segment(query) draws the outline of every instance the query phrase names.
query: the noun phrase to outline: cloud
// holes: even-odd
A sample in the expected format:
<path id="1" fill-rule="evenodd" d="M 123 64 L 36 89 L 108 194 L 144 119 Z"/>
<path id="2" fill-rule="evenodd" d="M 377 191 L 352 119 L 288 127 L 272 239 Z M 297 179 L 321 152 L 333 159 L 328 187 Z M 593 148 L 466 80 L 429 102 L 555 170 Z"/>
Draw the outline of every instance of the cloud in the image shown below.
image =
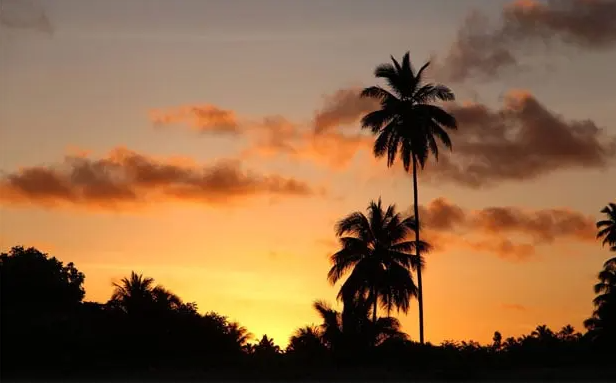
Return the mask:
<path id="1" fill-rule="evenodd" d="M 359 98 L 361 88 L 344 88 L 336 91 L 332 94 L 324 97 L 324 106 L 319 110 L 315 112 L 314 121 L 314 127 L 317 134 L 332 130 L 343 126 L 357 123 L 360 117 L 376 109 L 379 105 L 375 100 L 367 98 Z"/>
<path id="2" fill-rule="evenodd" d="M 436 182 L 448 181 L 472 188 L 491 186 L 504 181 L 521 181 L 534 179 L 559 170 L 580 168 L 591 169 L 603 169 L 611 165 L 616 153 L 616 137 L 608 135 L 591 120 L 568 120 L 549 109 L 530 93 L 522 90 L 512 90 L 504 95 L 502 105 L 495 109 L 480 103 L 448 103 L 442 106 L 458 119 L 458 130 L 450 133 L 453 144 L 453 152 L 442 151 L 437 164 L 429 163 L 422 175 L 425 180 Z M 342 132 L 339 124 L 356 124 L 370 108 L 353 104 L 351 94 L 359 95 L 357 87 L 336 91 L 334 95 L 345 95 L 327 97 L 325 101 L 333 103 L 320 109 L 326 112 L 327 118 L 319 119 L 319 111 L 315 116 L 315 121 L 326 120 L 319 130 L 316 126 L 312 137 L 302 137 L 304 143 L 312 139 L 315 145 L 309 146 L 312 155 L 303 158 L 323 158 L 324 154 L 340 156 L 333 163 L 345 164 L 344 159 L 352 158 L 357 150 L 363 149 L 371 152 L 374 138 L 363 134 L 351 135 L 347 132 Z M 338 114 L 344 118 L 335 118 Z"/>
<path id="3" fill-rule="evenodd" d="M 491 25 L 487 17 L 478 11 L 469 13 L 458 31 L 456 38 L 445 57 L 439 72 L 447 81 L 462 82 L 471 78 L 487 80 L 492 80 L 509 70 L 521 68 L 521 50 L 541 44 L 543 48 L 558 44 L 588 51 L 596 51 L 608 49 L 616 45 L 616 0 L 551 0 L 545 3 L 534 0 L 518 0 L 507 5 L 503 8 L 499 22 L 495 25 Z"/>
<path id="4" fill-rule="evenodd" d="M 155 126 L 165 126 L 177 124 L 187 125 L 192 129 L 199 132 L 207 133 L 230 134 L 237 134 L 240 132 L 237 118 L 234 112 L 230 110 L 225 110 L 213 105 L 205 104 L 207 105 L 189 106 L 184 106 L 166 110 L 159 110 L 157 109 L 150 111 L 150 119 Z"/>
<path id="5" fill-rule="evenodd" d="M 172 159 L 158 159 L 120 147 L 112 150 L 105 158 L 93 159 L 83 155 L 67 155 L 62 163 L 55 166 L 38 166 L 22 168 L 18 171 L 4 175 L 0 180 L 0 203 L 8 204 L 19 203 L 34 204 L 49 207 L 60 205 L 84 206 L 111 209 L 142 206 L 147 203 L 170 199 L 196 202 L 211 205 L 231 204 L 242 199 L 264 195 L 271 196 L 310 196 L 316 193 L 310 185 L 303 181 L 278 175 L 263 175 L 243 170 L 237 160 L 223 160 L 204 165 L 198 165 L 191 161 Z"/>
<path id="6" fill-rule="evenodd" d="M 524 91 L 511 91 L 505 95 L 503 105 L 497 110 L 493 110 L 482 104 L 451 104 L 446 107 L 458 120 L 459 130 L 450 134 L 453 144 L 453 153 L 440 156 L 438 164 L 430 164 L 425 175 L 428 179 L 452 181 L 473 188 L 492 185 L 498 182 L 514 180 L 520 181 L 534 179 L 552 172 L 563 169 L 583 168 L 588 169 L 604 169 L 610 165 L 616 154 L 616 138 L 608 135 L 591 120 L 567 120 L 548 109 L 531 94 Z"/>
<path id="7" fill-rule="evenodd" d="M 443 198 L 436 198 L 426 206 L 421 206 L 419 216 L 425 230 L 427 240 L 432 243 L 437 251 L 444 251 L 461 246 L 476 251 L 493 253 L 505 259 L 520 260 L 530 259 L 535 254 L 535 246 L 549 244 L 559 240 L 570 240 L 590 243 L 595 241 L 595 221 L 593 217 L 566 208 L 528 209 L 512 206 L 490 207 L 474 210 L 467 210 Z M 531 240 L 521 244 L 513 241 L 521 236 Z"/>
<path id="8" fill-rule="evenodd" d="M 523 312 L 528 311 L 528 308 L 526 306 L 519 304 L 511 303 L 509 304 L 502 304 L 501 307 L 502 309 L 510 311 L 516 311 Z"/>
<path id="9" fill-rule="evenodd" d="M 48 35 L 52 35 L 54 30 L 44 10 L 38 5 L 26 0 L 3 0 L 1 4 L 0 19 L 0 27 L 4 27 L 10 29 L 14 29 L 31 30 L 43 33 Z"/>

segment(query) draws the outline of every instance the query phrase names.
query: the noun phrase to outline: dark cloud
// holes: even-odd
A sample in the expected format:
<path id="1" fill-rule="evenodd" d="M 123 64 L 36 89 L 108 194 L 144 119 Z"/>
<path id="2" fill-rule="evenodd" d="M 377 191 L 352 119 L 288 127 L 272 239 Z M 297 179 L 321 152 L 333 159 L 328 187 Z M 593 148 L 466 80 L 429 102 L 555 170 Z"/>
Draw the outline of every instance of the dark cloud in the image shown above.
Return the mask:
<path id="1" fill-rule="evenodd" d="M 576 168 L 603 169 L 610 165 L 616 154 L 616 137 L 609 135 L 591 120 L 568 120 L 549 109 L 527 91 L 511 91 L 504 95 L 502 106 L 495 110 L 481 103 L 462 104 L 450 103 L 443 106 L 458 119 L 458 130 L 450 133 L 453 144 L 453 152 L 442 151 L 437 165 L 430 161 L 422 175 L 425 180 L 438 182 L 449 181 L 475 188 L 493 185 L 505 181 L 521 181 L 533 179 L 559 170 Z M 330 137 L 331 145 L 318 146 L 323 150 L 336 152 L 337 145 L 343 158 L 352 158 L 355 150 L 368 149 L 372 146 L 373 138 L 358 134 L 354 143 L 349 134 L 333 130 L 336 125 L 327 125 L 318 135 L 338 135 Z M 336 116 L 335 110 L 341 110 L 346 123 L 358 122 L 367 111 L 378 107 L 373 104 L 372 109 L 363 107 L 350 108 L 341 101 L 352 100 L 351 96 L 326 98 L 333 104 L 325 106 L 322 110 L 328 110 L 331 116 Z M 336 92 L 336 94 L 357 94 L 358 90 L 353 88 Z M 335 118 L 328 118 L 327 121 L 340 121 Z"/>
<path id="2" fill-rule="evenodd" d="M 420 218 L 426 233 L 426 238 L 439 250 L 443 251 L 459 246 L 476 251 L 492 253 L 506 259 L 521 260 L 529 259 L 536 254 L 535 246 L 553 243 L 558 240 L 569 240 L 585 242 L 595 242 L 595 221 L 593 217 L 568 209 L 557 208 L 545 209 L 528 209 L 510 206 L 498 207 L 490 207 L 474 210 L 467 210 L 442 198 L 437 198 L 425 206 L 420 206 Z M 532 241 L 519 243 L 510 238 L 523 236 Z"/>
<path id="3" fill-rule="evenodd" d="M 560 44 L 588 51 L 596 51 L 610 48 L 616 45 L 616 0 L 551 0 L 546 3 L 533 0 L 519 0 L 509 4 L 503 9 L 499 23 L 491 24 L 485 15 L 477 11 L 471 12 L 464 21 L 458 32 L 455 40 L 441 64 L 440 73 L 447 81 L 461 82 L 470 78 L 491 80 L 511 69 L 520 69 L 520 59 L 526 51 L 538 45 L 552 47 Z"/>
<path id="4" fill-rule="evenodd" d="M 277 175 L 262 175 L 242 170 L 239 162 L 230 160 L 217 162 L 209 165 L 201 166 L 185 161 L 160 160 L 122 148 L 116 148 L 105 158 L 94 160 L 84 156 L 67 156 L 62 164 L 55 166 L 28 167 L 4 176 L 0 180 L 0 203 L 28 203 L 49 206 L 68 204 L 91 207 L 112 208 L 128 206 L 138 206 L 148 202 L 170 199 L 188 200 L 208 204 L 229 204 L 241 199 L 263 195 L 276 196 L 309 196 L 316 192 L 305 182 Z"/>
<path id="5" fill-rule="evenodd" d="M 0 3 L 0 27 L 12 29 L 34 30 L 49 35 L 53 34 L 53 28 L 44 10 L 36 3 L 26 0 L 2 0 Z"/>
<path id="6" fill-rule="evenodd" d="M 378 107 L 378 103 L 372 99 L 359 97 L 361 90 L 360 88 L 344 88 L 338 90 L 332 94 L 324 97 L 324 106 L 314 114 L 314 129 L 317 134 L 333 130 L 342 126 L 349 125 L 357 123 L 360 117 L 374 110 Z"/>
<path id="7" fill-rule="evenodd" d="M 491 185 L 503 181 L 516 180 L 520 181 L 534 179 L 558 170 L 575 168 L 602 169 L 610 165 L 616 154 L 616 138 L 608 135 L 591 120 L 567 120 L 548 109 L 532 95 L 523 91 L 512 91 L 505 96 L 503 106 L 497 110 L 493 110 L 482 104 L 453 104 L 446 107 L 457 118 L 459 130 L 450 134 L 453 144 L 453 153 L 440 156 L 438 164 L 429 164 L 425 176 L 429 179 L 451 181 L 474 188 Z"/>

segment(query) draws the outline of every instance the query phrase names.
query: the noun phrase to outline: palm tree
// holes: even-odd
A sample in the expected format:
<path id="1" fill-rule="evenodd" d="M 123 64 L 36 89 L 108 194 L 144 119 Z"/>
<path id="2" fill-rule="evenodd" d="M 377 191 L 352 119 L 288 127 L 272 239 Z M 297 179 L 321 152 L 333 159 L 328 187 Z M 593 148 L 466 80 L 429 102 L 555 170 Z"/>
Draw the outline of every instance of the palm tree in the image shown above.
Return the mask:
<path id="1" fill-rule="evenodd" d="M 455 97 L 452 91 L 444 85 L 424 83 L 422 76 L 425 69 L 429 66 L 429 62 L 425 64 L 416 72 L 410 62 L 409 52 L 405 53 L 401 64 L 392 56 L 392 63 L 385 63 L 377 66 L 374 72 L 375 77 L 385 79 L 389 86 L 389 90 L 379 86 L 371 86 L 362 91 L 361 96 L 379 100 L 380 108 L 364 116 L 362 120 L 362 128 L 370 130 L 376 136 L 373 151 L 377 158 L 387 155 L 387 166 L 392 167 L 399 152 L 405 171 L 412 168 L 413 180 L 415 226 L 416 242 L 420 241 L 417 180 L 417 164 L 423 169 L 431 153 L 438 162 L 438 141 L 451 150 L 452 144 L 446 129 L 457 129 L 456 118 L 434 103 L 438 101 L 453 101 Z M 420 342 L 424 344 L 423 297 L 421 268 L 417 268 Z M 416 256 L 420 256 L 419 250 Z"/>
<path id="2" fill-rule="evenodd" d="M 227 334 L 231 337 L 235 344 L 239 345 L 242 348 L 246 346 L 253 336 L 247 329 L 236 322 L 229 322 L 226 327 Z"/>
<path id="3" fill-rule="evenodd" d="M 409 269 L 419 269 L 420 258 L 408 252 L 418 247 L 428 250 L 428 244 L 422 242 L 408 241 L 408 236 L 416 230 L 416 221 L 411 217 L 405 217 L 396 212 L 395 205 L 390 205 L 384 212 L 380 198 L 378 202 L 370 201 L 367 216 L 360 212 L 353 212 L 338 222 L 336 226 L 336 233 L 343 248 L 331 256 L 332 266 L 328 273 L 328 280 L 335 285 L 347 272 L 352 271 L 341 287 L 337 297 L 347 305 L 352 305 L 352 302 L 365 301 L 372 305 L 372 322 L 377 323 L 378 302 L 389 313 L 394 307 L 407 313 L 411 297 L 416 296 L 417 289 Z"/>
<path id="4" fill-rule="evenodd" d="M 594 287 L 594 291 L 597 295 L 593 301 L 595 308 L 592 317 L 586 320 L 584 324 L 593 339 L 597 339 L 616 340 L 616 263 L 609 261 L 604 264 L 604 269 L 598 275 L 599 282 Z"/>
<path id="5" fill-rule="evenodd" d="M 312 325 L 299 328 L 297 329 L 290 338 L 288 347 L 287 348 L 287 352 L 291 352 L 311 354 L 317 353 L 324 348 L 323 340 L 320 328 Z"/>
<path id="6" fill-rule="evenodd" d="M 110 302 L 118 306 L 127 313 L 143 311 L 145 307 L 152 303 L 152 293 L 154 289 L 154 278 L 145 277 L 132 271 L 129 278 L 124 278 L 118 283 L 113 283 L 114 289 Z"/>
<path id="7" fill-rule="evenodd" d="M 396 318 L 390 317 L 380 317 L 375 323 L 369 319 L 370 313 L 370 302 L 358 300 L 345 304 L 342 314 L 335 310 L 324 301 L 315 301 L 314 307 L 321 317 L 323 321 L 318 332 L 324 345 L 330 349 L 334 350 L 352 347 L 357 351 L 357 347 L 370 346 L 377 346 L 390 339 L 406 339 L 407 335 L 400 330 L 401 324 Z"/>
<path id="8" fill-rule="evenodd" d="M 596 223 L 596 226 L 598 230 L 597 237 L 598 239 L 602 239 L 602 245 L 606 245 L 610 246 L 610 251 L 616 251 L 616 203 L 610 203 L 600 211 L 607 216 L 607 219 L 601 220 Z M 616 263 L 616 256 L 607 262 L 611 262 Z"/>
<path id="9" fill-rule="evenodd" d="M 331 349 L 335 348 L 342 341 L 342 322 L 340 313 L 335 310 L 327 303 L 319 300 L 314 302 L 313 307 L 318 312 L 321 317 L 323 322 L 320 327 L 321 338 L 326 346 Z"/>
<path id="10" fill-rule="evenodd" d="M 179 297 L 162 286 L 159 285 L 153 288 L 150 293 L 152 297 L 153 302 L 162 310 L 180 310 L 183 306 L 183 302 Z"/>

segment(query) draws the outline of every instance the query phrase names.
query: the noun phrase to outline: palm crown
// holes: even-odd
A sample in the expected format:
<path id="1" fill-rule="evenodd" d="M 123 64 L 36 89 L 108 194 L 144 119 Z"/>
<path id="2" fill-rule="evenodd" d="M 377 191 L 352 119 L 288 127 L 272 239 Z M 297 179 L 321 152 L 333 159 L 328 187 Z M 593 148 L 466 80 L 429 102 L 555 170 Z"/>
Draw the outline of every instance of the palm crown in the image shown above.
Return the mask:
<path id="1" fill-rule="evenodd" d="M 597 229 L 599 229 L 597 234 L 597 238 L 602 239 L 603 245 L 609 245 L 613 251 L 616 250 L 616 203 L 610 203 L 600 211 L 605 214 L 607 219 L 601 220 L 596 223 Z"/>
<path id="2" fill-rule="evenodd" d="M 373 321 L 376 321 L 377 302 L 388 311 L 395 307 L 404 312 L 408 311 L 410 298 L 416 295 L 417 289 L 410 272 L 410 268 L 416 269 L 420 263 L 419 258 L 410 252 L 416 248 L 416 242 L 407 239 L 416 229 L 413 217 L 404 217 L 397 213 L 394 205 L 390 205 L 387 209 L 383 210 L 380 198 L 377 203 L 373 201 L 369 204 L 367 216 L 360 212 L 352 213 L 337 223 L 336 232 L 342 248 L 331 256 L 332 266 L 328 274 L 329 283 L 335 284 L 350 270 L 350 274 L 341 287 L 338 298 L 346 303 L 366 299 L 372 303 Z M 422 242 L 420 247 L 426 250 L 428 245 Z"/>
<path id="3" fill-rule="evenodd" d="M 366 88 L 362 91 L 361 96 L 379 100 L 380 108 L 364 116 L 362 120 L 362 127 L 378 135 L 374 145 L 374 155 L 380 157 L 386 154 L 388 166 L 392 166 L 399 151 L 406 171 L 408 171 L 414 157 L 423 168 L 431 152 L 437 160 L 439 151 L 437 139 L 449 149 L 452 145 L 446 129 L 456 129 L 457 125 L 454 117 L 442 108 L 433 104 L 436 101 L 451 101 L 455 99 L 453 92 L 446 86 L 438 84 L 423 84 L 423 73 L 430 63 L 425 64 L 416 72 L 410 62 L 408 51 L 400 63 L 392 56 L 392 63 L 379 64 L 374 72 L 375 77 L 385 79 L 389 86 L 389 90 L 379 86 L 373 86 Z"/>

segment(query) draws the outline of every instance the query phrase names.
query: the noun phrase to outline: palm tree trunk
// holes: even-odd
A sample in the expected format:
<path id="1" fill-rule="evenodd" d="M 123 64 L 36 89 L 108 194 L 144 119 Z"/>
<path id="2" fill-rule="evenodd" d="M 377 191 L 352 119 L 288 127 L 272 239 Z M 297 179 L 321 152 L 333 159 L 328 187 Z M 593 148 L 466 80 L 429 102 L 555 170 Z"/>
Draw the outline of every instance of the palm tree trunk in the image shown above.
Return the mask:
<path id="1" fill-rule="evenodd" d="M 372 292 L 373 298 L 373 315 L 372 321 L 375 326 L 376 326 L 377 316 L 377 305 L 378 301 L 376 293 L 376 287 L 373 286 Z"/>
<path id="2" fill-rule="evenodd" d="M 421 265 L 421 260 L 420 251 L 418 245 L 420 240 L 419 217 L 418 200 L 417 161 L 414 155 L 413 158 L 413 179 L 414 201 L 414 211 L 416 231 L 415 230 L 416 248 L 416 252 L 419 264 L 417 268 L 418 295 L 419 327 L 420 344 L 424 344 L 424 333 L 423 310 L 423 293 L 422 288 Z"/>

